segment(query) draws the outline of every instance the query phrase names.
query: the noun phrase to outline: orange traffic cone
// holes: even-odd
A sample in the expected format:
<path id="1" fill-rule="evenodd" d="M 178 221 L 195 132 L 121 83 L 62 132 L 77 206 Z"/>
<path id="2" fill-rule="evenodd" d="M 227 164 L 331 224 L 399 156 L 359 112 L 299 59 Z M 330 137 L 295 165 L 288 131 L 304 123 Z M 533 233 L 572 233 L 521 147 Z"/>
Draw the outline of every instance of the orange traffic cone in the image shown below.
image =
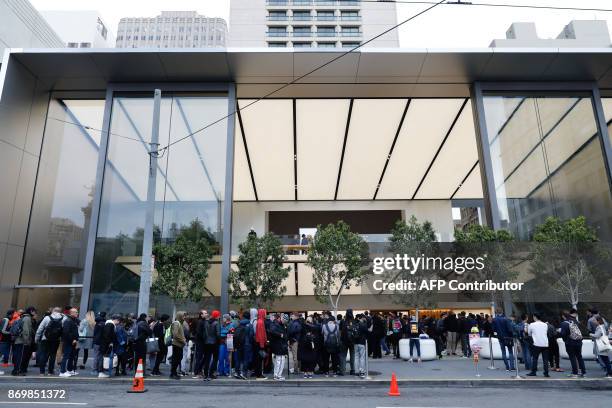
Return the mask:
<path id="1" fill-rule="evenodd" d="M 396 377 L 396 375 L 393 371 L 392 375 L 390 389 L 388 395 L 391 396 L 400 396 L 400 393 Z"/>
<path id="2" fill-rule="evenodd" d="M 126 392 L 130 393 L 142 393 L 147 391 L 144 387 L 143 367 L 143 363 L 142 359 L 139 359 L 136 372 L 135 371 L 135 376 L 133 380 L 133 384 L 131 389 Z"/>

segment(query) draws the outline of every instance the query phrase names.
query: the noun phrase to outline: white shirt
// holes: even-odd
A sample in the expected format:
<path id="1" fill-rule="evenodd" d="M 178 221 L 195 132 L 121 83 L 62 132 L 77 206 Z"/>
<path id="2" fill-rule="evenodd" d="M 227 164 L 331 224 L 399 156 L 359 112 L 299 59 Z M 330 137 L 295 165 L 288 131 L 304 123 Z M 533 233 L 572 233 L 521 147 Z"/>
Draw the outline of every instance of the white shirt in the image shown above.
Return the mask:
<path id="1" fill-rule="evenodd" d="M 537 347 L 548 347 L 549 345 L 547 333 L 548 331 L 548 325 L 541 321 L 537 321 L 528 325 L 528 334 L 532 337 L 533 341 L 533 345 Z"/>

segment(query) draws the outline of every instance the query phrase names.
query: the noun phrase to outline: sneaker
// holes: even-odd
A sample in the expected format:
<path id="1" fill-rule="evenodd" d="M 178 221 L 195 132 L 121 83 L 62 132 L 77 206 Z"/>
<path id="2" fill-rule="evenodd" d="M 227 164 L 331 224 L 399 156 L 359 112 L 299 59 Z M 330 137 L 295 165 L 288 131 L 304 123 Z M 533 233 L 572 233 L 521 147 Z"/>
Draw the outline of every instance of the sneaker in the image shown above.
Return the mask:
<path id="1" fill-rule="evenodd" d="M 418 358 L 417 363 L 421 364 L 420 363 L 422 362 L 421 358 Z"/>
<path id="2" fill-rule="evenodd" d="M 365 373 L 360 373 L 359 376 L 360 378 L 364 379 L 366 377 Z"/>
<path id="3" fill-rule="evenodd" d="M 305 373 L 303 376 L 304 379 L 308 379 L 309 377 L 309 375 Z"/>
<path id="4" fill-rule="evenodd" d="M 74 371 L 69 371 L 70 375 L 73 376 L 78 375 L 79 373 L 73 370 Z"/>
<path id="5" fill-rule="evenodd" d="M 525 375 L 531 377 L 535 377 L 537 376 L 536 373 L 531 372 Z"/>
<path id="6" fill-rule="evenodd" d="M 72 375 L 68 372 L 62 372 L 64 373 L 60 373 L 59 376 L 60 377 L 69 377 Z"/>
<path id="7" fill-rule="evenodd" d="M 578 375 L 576 374 L 570 374 L 566 376 L 569 378 L 578 378 Z"/>
<path id="8" fill-rule="evenodd" d="M 309 379 L 312 379 L 313 377 L 312 373 L 311 375 L 310 373 L 308 376 Z"/>
<path id="9" fill-rule="evenodd" d="M 414 362 L 413 361 L 413 359 L 411 358 L 407 361 L 410 363 Z"/>
<path id="10" fill-rule="evenodd" d="M 284 381 L 286 380 L 285 377 L 281 376 L 276 379 L 279 381 Z"/>
<path id="11" fill-rule="evenodd" d="M 549 378 L 550 378 L 550 375 L 548 373 L 544 373 L 543 376 Z"/>
<path id="12" fill-rule="evenodd" d="M 110 376 L 108 374 L 101 372 L 98 374 L 98 378 L 109 378 Z"/>
<path id="13" fill-rule="evenodd" d="M 84 365 L 80 365 L 78 368 L 82 370 L 86 369 L 85 368 L 85 366 Z"/>
<path id="14" fill-rule="evenodd" d="M 192 379 L 201 379 L 205 378 L 201 375 L 200 374 L 192 376 Z"/>

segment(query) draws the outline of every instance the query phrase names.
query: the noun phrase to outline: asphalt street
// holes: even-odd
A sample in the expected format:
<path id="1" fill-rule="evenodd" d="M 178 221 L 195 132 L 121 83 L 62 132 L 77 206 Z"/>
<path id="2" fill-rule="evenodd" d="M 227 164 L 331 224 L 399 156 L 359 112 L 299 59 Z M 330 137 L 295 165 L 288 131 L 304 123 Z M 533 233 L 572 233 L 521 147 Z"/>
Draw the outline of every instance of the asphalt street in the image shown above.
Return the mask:
<path id="1" fill-rule="evenodd" d="M 0 385 L 0 407 L 34 407 L 49 406 L 114 408 L 119 407 L 141 407 L 154 408 L 158 407 L 223 408 L 297 408 L 301 407 L 334 408 L 347 407 L 356 408 L 397 407 L 416 408 L 477 408 L 490 407 L 501 408 L 567 406 L 609 407 L 609 403 L 612 399 L 612 390 L 583 390 L 556 388 L 530 389 L 512 389 L 481 387 L 400 387 L 401 397 L 387 397 L 388 387 L 358 386 L 283 387 L 265 386 L 215 386 L 214 382 L 199 386 L 187 385 L 147 385 L 147 392 L 142 394 L 127 394 L 125 383 L 95 382 L 84 384 L 72 384 L 62 381 L 40 385 L 3 381 Z M 7 399 L 7 389 L 40 388 L 49 389 L 55 387 L 67 389 L 67 401 L 48 400 L 34 404 L 23 401 Z"/>

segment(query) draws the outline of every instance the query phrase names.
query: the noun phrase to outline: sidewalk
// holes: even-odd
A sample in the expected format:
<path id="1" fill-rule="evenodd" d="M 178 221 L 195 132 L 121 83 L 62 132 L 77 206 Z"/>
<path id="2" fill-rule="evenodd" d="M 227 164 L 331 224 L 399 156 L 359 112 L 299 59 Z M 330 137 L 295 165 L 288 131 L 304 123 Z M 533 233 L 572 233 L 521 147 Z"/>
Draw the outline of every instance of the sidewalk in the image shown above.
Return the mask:
<path id="1" fill-rule="evenodd" d="M 481 360 L 479 366 L 480 377 L 476 377 L 476 369 L 472 360 L 459 357 L 449 357 L 439 360 L 416 363 L 411 363 L 389 357 L 369 361 L 370 379 L 361 379 L 349 375 L 334 377 L 327 377 L 319 375 L 307 380 L 299 376 L 288 375 L 286 381 L 280 382 L 271 379 L 261 380 L 250 379 L 246 381 L 223 377 L 208 383 L 187 376 L 179 380 L 170 380 L 167 375 L 170 366 L 161 365 L 165 376 L 157 377 L 147 376 L 145 380 L 147 384 L 156 386 L 187 385 L 227 385 L 298 386 L 302 387 L 331 385 L 338 386 L 388 386 L 392 373 L 395 373 L 400 385 L 419 386 L 494 387 L 498 386 L 523 388 L 528 387 L 607 389 L 612 390 L 612 380 L 604 378 L 602 370 L 594 361 L 585 362 L 588 375 L 582 379 L 571 379 L 566 376 L 571 371 L 569 361 L 562 360 L 561 365 L 565 372 L 550 372 L 551 378 L 542 377 L 541 366 L 537 378 L 525 377 L 526 371 L 520 370 L 521 379 L 514 379 L 515 372 L 506 372 L 502 360 L 495 360 L 495 370 L 489 370 L 490 360 Z M 4 381 L 26 382 L 39 384 L 65 382 L 83 383 L 102 382 L 106 381 L 131 383 L 133 375 L 100 379 L 91 375 L 89 369 L 81 370 L 77 376 L 67 378 L 39 376 L 36 367 L 31 367 L 27 377 L 12 377 L 10 371 L 5 369 L 5 374 L 0 376 L 0 384 Z"/>

